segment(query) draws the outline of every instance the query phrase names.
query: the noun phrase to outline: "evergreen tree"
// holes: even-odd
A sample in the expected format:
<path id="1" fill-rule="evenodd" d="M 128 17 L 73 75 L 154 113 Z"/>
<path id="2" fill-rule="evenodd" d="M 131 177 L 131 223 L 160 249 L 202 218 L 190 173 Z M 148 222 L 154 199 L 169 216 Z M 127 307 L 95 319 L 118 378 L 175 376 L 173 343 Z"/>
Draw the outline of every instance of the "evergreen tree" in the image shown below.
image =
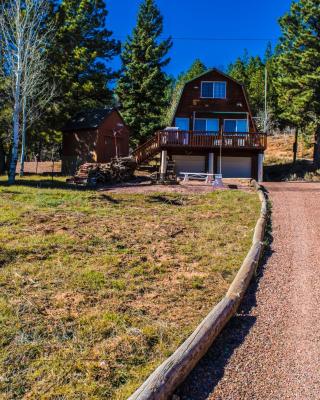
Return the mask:
<path id="1" fill-rule="evenodd" d="M 48 72 L 57 87 L 58 95 L 49 112 L 49 121 L 46 125 L 59 129 L 70 116 L 82 109 L 105 106 L 112 104 L 112 92 L 108 85 L 118 76 L 107 64 L 112 58 L 120 53 L 120 43 L 112 37 L 112 32 L 106 28 L 106 18 L 108 14 L 104 0 L 52 0 L 52 16 L 56 30 L 55 38 L 49 51 L 49 56 L 51 67 Z"/>
<path id="2" fill-rule="evenodd" d="M 264 57 L 264 67 L 267 71 L 267 108 L 271 118 L 274 124 L 278 126 L 283 126 L 283 121 L 282 121 L 278 103 L 278 95 L 276 90 L 277 74 L 277 69 L 276 64 L 277 58 L 276 54 L 273 54 L 272 46 L 270 42 L 269 42 L 266 49 Z"/>
<path id="3" fill-rule="evenodd" d="M 247 90 L 249 94 L 250 104 L 255 115 L 258 115 L 259 111 L 263 110 L 265 101 L 264 96 L 265 92 L 264 87 L 265 89 L 265 66 L 260 57 L 256 56 L 257 57 L 250 57 L 249 63 L 248 63 L 246 71 L 248 78 Z"/>
<path id="4" fill-rule="evenodd" d="M 170 125 L 178 102 L 180 97 L 180 95 L 185 83 L 200 75 L 205 72 L 206 72 L 207 68 L 200 59 L 196 59 L 191 66 L 187 71 L 179 74 L 176 80 L 173 85 L 170 95 L 170 104 L 165 115 L 165 125 Z"/>
<path id="5" fill-rule="evenodd" d="M 252 111 L 255 116 L 261 116 L 262 120 L 264 117 L 265 95 L 265 70 L 267 67 L 268 75 L 268 98 L 267 96 L 269 116 L 274 121 L 278 120 L 279 114 L 277 104 L 277 96 L 274 85 L 274 80 L 276 79 L 275 66 L 274 68 L 275 58 L 272 53 L 272 48 L 270 43 L 268 43 L 263 61 L 259 56 L 249 56 L 245 50 L 244 56 L 237 59 L 234 63 L 229 65 L 228 74 L 238 81 L 245 85 L 248 95 L 250 104 Z"/>
<path id="6" fill-rule="evenodd" d="M 264 96 L 264 65 L 260 57 L 256 56 L 257 57 L 250 56 L 245 52 L 244 56 L 237 59 L 235 63 L 229 65 L 228 70 L 228 74 L 235 79 L 245 85 L 249 98 L 250 105 L 254 115 L 258 115 L 263 108 Z"/>
<path id="7" fill-rule="evenodd" d="M 320 13 L 319 0 L 300 0 L 292 3 L 290 11 L 280 19 L 280 24 L 282 31 L 277 59 L 277 69 L 278 75 L 277 90 L 283 118 L 298 127 L 305 127 L 314 124 L 317 135 L 317 142 L 315 146 L 315 155 L 314 159 L 316 167 L 320 167 L 320 39 Z"/>
<path id="8" fill-rule="evenodd" d="M 163 31 L 163 18 L 154 0 L 144 0 L 140 7 L 136 27 L 134 28 L 132 36 L 128 37 L 122 52 L 123 75 L 119 80 L 116 92 L 122 105 L 122 112 L 126 122 L 131 129 L 134 143 L 142 142 L 157 129 L 159 128 L 161 123 L 163 114 L 167 105 L 167 93 L 170 82 L 163 69 L 171 60 L 166 56 L 172 44 L 171 37 L 163 41 L 159 41 L 159 37 Z"/>
<path id="9" fill-rule="evenodd" d="M 246 88 L 248 87 L 249 83 L 249 78 L 247 74 L 248 58 L 248 54 L 246 50 L 243 57 L 238 57 L 234 63 L 232 63 L 228 66 L 227 73 L 233 78 L 246 86 Z"/>

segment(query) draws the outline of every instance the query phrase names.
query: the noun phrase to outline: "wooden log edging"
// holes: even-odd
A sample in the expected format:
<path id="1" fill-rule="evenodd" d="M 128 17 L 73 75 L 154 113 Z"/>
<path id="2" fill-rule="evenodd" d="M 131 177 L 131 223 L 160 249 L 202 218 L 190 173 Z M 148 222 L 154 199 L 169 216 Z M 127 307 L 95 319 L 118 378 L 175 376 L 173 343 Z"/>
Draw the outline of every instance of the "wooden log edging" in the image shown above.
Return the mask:
<path id="1" fill-rule="evenodd" d="M 267 219 L 267 201 L 266 196 L 261 186 L 255 180 L 251 180 L 251 184 L 256 190 L 261 201 L 261 213 L 255 227 L 251 249 L 249 251 L 228 291 L 225 296 L 202 321 L 195 330 L 170 357 L 161 364 L 134 393 L 130 396 L 128 400 L 166 400 L 173 394 L 175 389 L 183 382 L 198 362 L 206 353 L 229 320 L 235 313 L 240 304 L 243 297 L 256 270 L 264 248 L 264 238 Z"/>

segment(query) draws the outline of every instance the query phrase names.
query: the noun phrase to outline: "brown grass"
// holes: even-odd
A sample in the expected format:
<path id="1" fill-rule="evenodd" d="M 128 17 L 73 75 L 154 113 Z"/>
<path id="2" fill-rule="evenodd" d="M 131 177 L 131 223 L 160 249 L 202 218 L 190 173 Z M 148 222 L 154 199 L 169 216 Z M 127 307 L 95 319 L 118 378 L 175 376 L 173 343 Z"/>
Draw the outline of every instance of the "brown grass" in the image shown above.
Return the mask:
<path id="1" fill-rule="evenodd" d="M 265 164 L 268 165 L 277 164 L 281 163 L 284 164 L 292 162 L 293 158 L 293 146 L 295 138 L 293 134 L 282 134 L 268 137 L 268 147 L 265 153 Z M 298 150 L 297 159 L 312 159 L 312 154 L 313 150 L 312 146 L 304 141 L 302 136 L 299 136 L 298 145 Z"/>
<path id="2" fill-rule="evenodd" d="M 0 363 L 0 399 L 124 399 L 137 388 L 153 369 L 172 353 L 223 295 L 238 269 L 250 245 L 253 229 L 261 206 L 254 192 L 223 191 L 200 195 L 171 193 L 131 194 L 109 194 L 86 191 L 67 190 L 61 181 L 55 181 L 59 188 L 38 188 L 42 180 L 29 178 L 11 187 L 0 185 L 0 243 L 2 251 L 0 257 L 0 328 L 1 332 Z"/>

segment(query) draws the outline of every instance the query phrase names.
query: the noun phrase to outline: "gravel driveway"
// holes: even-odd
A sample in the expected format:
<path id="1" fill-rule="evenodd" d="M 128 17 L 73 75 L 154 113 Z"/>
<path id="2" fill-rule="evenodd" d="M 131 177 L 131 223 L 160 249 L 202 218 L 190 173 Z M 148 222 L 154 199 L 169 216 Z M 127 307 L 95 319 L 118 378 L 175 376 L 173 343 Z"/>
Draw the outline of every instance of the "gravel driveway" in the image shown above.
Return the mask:
<path id="1" fill-rule="evenodd" d="M 177 393 L 181 399 L 240 400 L 285 400 L 320 400 L 320 183 L 269 183 L 265 185 L 269 191 L 273 206 L 271 247 L 267 254 L 256 281 L 252 283 L 239 312 L 231 321 L 208 353 L 182 386 Z"/>

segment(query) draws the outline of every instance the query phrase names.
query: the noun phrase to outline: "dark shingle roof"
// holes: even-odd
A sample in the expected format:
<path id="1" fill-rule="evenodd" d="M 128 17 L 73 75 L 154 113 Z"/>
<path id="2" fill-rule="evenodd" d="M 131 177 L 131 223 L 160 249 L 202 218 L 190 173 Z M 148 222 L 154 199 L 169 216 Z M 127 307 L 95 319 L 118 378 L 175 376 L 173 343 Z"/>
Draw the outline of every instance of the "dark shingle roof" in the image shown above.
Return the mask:
<path id="1" fill-rule="evenodd" d="M 62 131 L 67 131 L 85 129 L 94 129 L 100 126 L 105 119 L 115 108 L 101 108 L 99 109 L 92 109 L 80 112 L 70 119 L 70 121 L 63 127 Z"/>

